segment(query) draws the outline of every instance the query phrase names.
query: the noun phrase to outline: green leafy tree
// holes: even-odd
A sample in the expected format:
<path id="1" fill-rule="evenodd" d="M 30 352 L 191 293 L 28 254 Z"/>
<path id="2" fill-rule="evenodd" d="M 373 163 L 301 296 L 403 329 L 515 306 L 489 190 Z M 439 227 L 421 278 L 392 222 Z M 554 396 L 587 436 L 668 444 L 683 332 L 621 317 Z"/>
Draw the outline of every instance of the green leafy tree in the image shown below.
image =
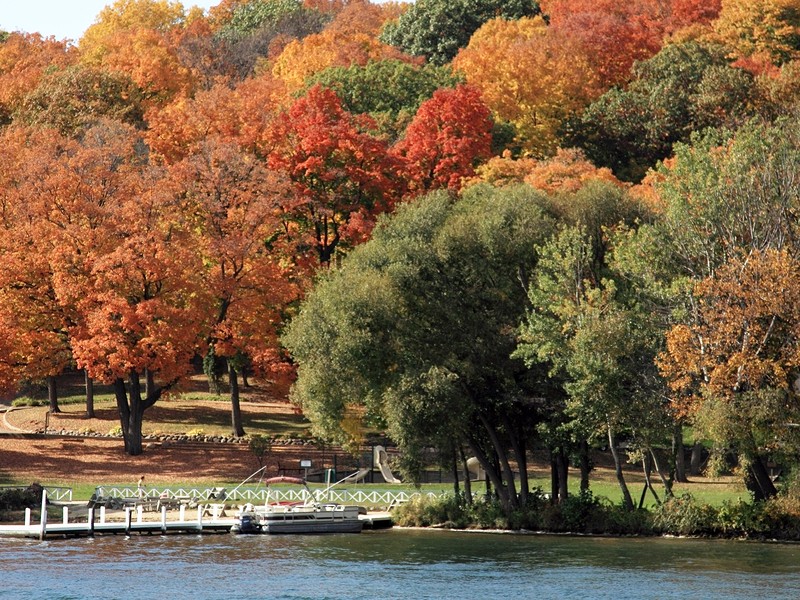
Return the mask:
<path id="1" fill-rule="evenodd" d="M 566 421 L 559 417 L 554 424 L 578 442 L 581 435 L 588 435 L 591 441 L 605 441 L 612 451 L 618 481 L 627 507 L 633 509 L 633 501 L 623 475 L 618 443 L 621 434 L 625 434 L 648 456 L 664 430 L 665 416 L 659 379 L 653 364 L 658 338 L 648 314 L 637 309 L 624 286 L 617 284 L 609 264 L 610 241 L 607 228 L 633 220 L 637 212 L 633 203 L 615 186 L 597 181 L 578 193 L 565 195 L 561 202 L 566 228 L 539 249 L 540 261 L 528 287 L 528 295 L 531 307 L 520 330 L 520 344 L 515 354 L 531 365 L 546 365 L 552 378 L 562 386 L 566 394 Z"/>
<path id="2" fill-rule="evenodd" d="M 223 38 L 234 39 L 241 39 L 252 34 L 260 29 L 276 23 L 288 15 L 303 10 L 301 0 L 250 0 L 238 4 L 234 7 L 227 22 L 219 30 L 217 35 Z"/>
<path id="3" fill-rule="evenodd" d="M 735 448 L 749 464 L 757 468 L 766 447 L 752 441 L 766 438 L 769 426 L 759 426 L 755 435 L 747 424 L 771 423 L 773 437 L 782 435 L 773 414 L 770 420 L 753 413 L 744 421 L 741 417 L 760 403 L 766 411 L 782 392 L 773 385 L 760 400 L 754 390 L 735 395 L 733 385 L 708 388 L 709 368 L 699 369 L 712 352 L 719 357 L 711 367 L 730 364 L 732 341 L 746 329 L 743 319 L 734 317 L 733 306 L 755 305 L 753 298 L 740 297 L 734 300 L 731 290 L 725 292 L 730 309 L 725 309 L 720 291 L 701 293 L 696 286 L 703 281 L 703 290 L 720 289 L 745 275 L 729 265 L 741 264 L 743 255 L 755 258 L 768 250 L 785 252 L 794 260 L 798 255 L 797 220 L 800 191 L 795 175 L 800 159 L 800 131 L 795 120 L 782 120 L 777 125 L 749 124 L 734 134 L 713 133 L 694 137 L 691 145 L 677 144 L 675 160 L 660 170 L 656 187 L 660 217 L 620 243 L 616 254 L 620 268 L 640 292 L 639 301 L 661 320 L 665 331 L 669 330 L 671 349 L 663 355 L 660 365 L 672 388 L 670 396 L 672 411 L 681 422 L 690 422 L 720 448 Z M 759 486 L 753 473 L 748 484 L 756 494 L 770 494 L 769 486 Z M 721 277 L 717 272 L 723 267 L 728 275 Z M 772 285 L 763 274 L 764 286 Z M 729 353 L 722 349 L 722 336 Z"/>
<path id="4" fill-rule="evenodd" d="M 669 157 L 675 142 L 688 140 L 692 132 L 708 127 L 739 126 L 751 113 L 749 100 L 754 88 L 753 78 L 746 73 L 729 67 L 722 48 L 688 42 L 667 46 L 654 57 L 635 66 L 633 79 L 626 89 L 612 89 L 588 107 L 576 125 L 571 141 L 586 150 L 588 157 L 598 165 L 610 167 L 620 179 L 638 181 L 657 161 Z"/>
<path id="5" fill-rule="evenodd" d="M 405 474 L 418 478 L 424 448 L 433 446 L 446 454 L 464 443 L 479 460 L 507 508 L 518 505 L 517 484 L 510 465 L 516 459 L 520 475 L 526 473 L 524 422 L 535 417 L 535 395 L 522 362 L 509 358 L 515 344 L 515 331 L 524 311 L 525 291 L 518 281 L 535 266 L 534 244 L 545 237 L 553 224 L 542 208 L 543 196 L 527 188 L 500 191 L 478 185 L 456 203 L 446 193 L 435 193 L 403 206 L 390 218 L 383 219 L 370 241 L 353 251 L 338 270 L 328 271 L 307 299 L 283 338 L 298 366 L 298 379 L 293 389 L 293 400 L 301 403 L 317 434 L 344 443 L 358 443 L 357 429 L 347 425 L 355 419 L 383 424 L 401 449 Z M 522 502 L 527 492 L 527 479 L 523 476 L 519 491 Z"/>
<path id="6" fill-rule="evenodd" d="M 372 61 L 365 66 L 335 67 L 328 69 L 309 79 L 309 87 L 318 84 L 333 90 L 341 100 L 344 108 L 352 114 L 367 113 L 374 119 L 382 131 L 392 139 L 399 137 L 424 101 L 429 99 L 439 88 L 454 88 L 459 81 L 449 68 L 432 65 L 417 66 L 398 60 Z"/>
<path id="7" fill-rule="evenodd" d="M 418 0 L 397 22 L 387 25 L 381 37 L 384 42 L 398 47 L 409 54 L 426 57 L 429 62 L 442 65 L 451 61 L 460 49 L 466 46 L 473 33 L 488 20 L 495 18 L 515 19 L 539 14 L 539 3 L 531 0 Z"/>
<path id="8" fill-rule="evenodd" d="M 73 135 L 105 118 L 109 118 L 134 125 L 141 125 L 143 120 L 142 93 L 129 77 L 121 73 L 105 71 L 99 68 L 78 66 L 73 66 L 51 72 L 44 76 L 35 90 L 28 94 L 13 116 L 15 120 L 27 125 L 37 125 L 55 128 L 65 135 Z"/>

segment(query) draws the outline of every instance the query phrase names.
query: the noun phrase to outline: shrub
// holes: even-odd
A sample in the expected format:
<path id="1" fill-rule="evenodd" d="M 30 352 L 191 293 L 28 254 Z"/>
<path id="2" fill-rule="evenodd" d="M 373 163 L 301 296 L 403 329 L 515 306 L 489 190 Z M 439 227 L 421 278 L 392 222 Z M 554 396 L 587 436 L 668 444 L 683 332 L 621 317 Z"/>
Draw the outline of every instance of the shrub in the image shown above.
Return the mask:
<path id="1" fill-rule="evenodd" d="M 0 510 L 21 510 L 25 508 L 34 508 L 39 506 L 41 502 L 43 489 L 41 485 L 35 483 L 26 488 L 8 488 L 0 491 Z"/>
<path id="2" fill-rule="evenodd" d="M 393 512 L 393 517 L 398 526 L 415 527 L 446 526 L 453 528 L 466 528 L 470 521 L 462 498 L 453 496 L 446 496 L 438 498 L 432 498 L 420 496 L 416 496 L 408 502 L 397 507 Z"/>
<path id="3" fill-rule="evenodd" d="M 718 531 L 717 511 L 711 505 L 698 504 L 690 494 L 684 494 L 680 496 L 670 498 L 655 509 L 652 514 L 654 532 L 678 535 L 707 535 Z"/>

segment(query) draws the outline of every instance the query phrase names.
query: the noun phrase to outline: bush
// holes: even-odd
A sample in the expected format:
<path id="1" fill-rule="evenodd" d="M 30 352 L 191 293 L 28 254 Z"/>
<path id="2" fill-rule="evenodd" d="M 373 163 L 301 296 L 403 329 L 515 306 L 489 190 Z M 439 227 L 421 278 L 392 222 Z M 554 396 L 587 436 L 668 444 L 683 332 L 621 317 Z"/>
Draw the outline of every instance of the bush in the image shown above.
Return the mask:
<path id="1" fill-rule="evenodd" d="M 684 494 L 677 497 L 670 498 L 655 509 L 652 514 L 653 528 L 656 533 L 690 536 L 713 534 L 719 531 L 717 510 L 710 505 L 698 504 L 690 494 Z"/>
<path id="2" fill-rule="evenodd" d="M 413 498 L 408 502 L 394 509 L 393 518 L 397 525 L 408 527 L 420 527 L 443 526 L 454 528 L 466 528 L 470 521 L 462 497 L 448 496 L 437 498 L 418 496 Z"/>
<path id="3" fill-rule="evenodd" d="M 43 489 L 41 485 L 35 483 L 26 488 L 7 488 L 0 491 L 0 510 L 8 511 L 21 510 L 28 508 L 35 508 L 39 506 L 41 502 Z"/>

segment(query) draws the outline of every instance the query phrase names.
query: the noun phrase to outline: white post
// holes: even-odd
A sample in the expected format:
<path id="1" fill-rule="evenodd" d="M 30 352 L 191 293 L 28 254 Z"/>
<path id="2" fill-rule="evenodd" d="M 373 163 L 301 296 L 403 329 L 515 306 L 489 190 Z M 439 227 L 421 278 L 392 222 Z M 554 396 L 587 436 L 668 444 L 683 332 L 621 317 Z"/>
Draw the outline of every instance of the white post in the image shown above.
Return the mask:
<path id="1" fill-rule="evenodd" d="M 47 514 L 47 495 L 46 490 L 43 490 L 42 496 L 41 509 L 41 516 L 40 523 L 41 527 L 40 536 L 40 541 L 44 541 L 46 536 Z"/>
<path id="2" fill-rule="evenodd" d="M 100 507 L 100 522 L 101 524 L 105 524 L 106 516 L 106 508 L 104 505 Z"/>
<path id="3" fill-rule="evenodd" d="M 126 505 L 125 509 L 126 521 L 126 535 L 130 536 L 131 532 L 132 511 L 130 507 Z"/>
<path id="4" fill-rule="evenodd" d="M 197 526 L 198 530 L 202 531 L 203 506 L 199 505 L 197 509 Z"/>
<path id="5" fill-rule="evenodd" d="M 63 506 L 62 511 L 62 522 L 65 526 L 69 521 L 68 517 L 69 517 L 68 513 L 69 509 L 68 506 Z"/>
<path id="6" fill-rule="evenodd" d="M 140 505 L 136 507 L 137 511 L 137 523 L 142 523 L 143 517 L 143 509 L 142 505 Z"/>
<path id="7" fill-rule="evenodd" d="M 179 518 L 180 522 L 184 522 L 185 520 L 185 510 L 186 506 L 182 503 L 179 508 Z"/>
<path id="8" fill-rule="evenodd" d="M 25 525 L 26 527 L 30 527 L 31 523 L 31 509 L 26 507 L 25 512 Z"/>
<path id="9" fill-rule="evenodd" d="M 161 519 L 162 533 L 166 535 L 167 527 L 167 510 L 166 506 L 162 506 L 161 509 Z"/>

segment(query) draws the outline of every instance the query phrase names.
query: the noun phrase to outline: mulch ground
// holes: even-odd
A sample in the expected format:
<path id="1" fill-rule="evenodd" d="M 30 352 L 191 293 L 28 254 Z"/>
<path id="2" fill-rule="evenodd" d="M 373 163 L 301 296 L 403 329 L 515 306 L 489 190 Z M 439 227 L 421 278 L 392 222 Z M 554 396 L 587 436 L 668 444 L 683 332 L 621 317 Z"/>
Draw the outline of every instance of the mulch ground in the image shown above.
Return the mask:
<path id="1" fill-rule="evenodd" d="M 21 409 L 0 415 L 0 483 L 59 483 L 128 484 L 135 485 L 141 475 L 145 475 L 147 484 L 158 485 L 184 483 L 237 482 L 243 480 L 259 468 L 258 460 L 246 444 L 186 442 L 144 442 L 144 454 L 137 456 L 126 455 L 121 438 L 51 435 L 33 437 L 22 433 L 40 430 L 43 426 L 34 409 Z M 78 414 L 78 409 L 70 406 L 77 414 L 64 413 L 51 421 L 51 427 L 68 431 L 78 431 L 88 427 L 97 431 L 108 431 L 116 422 L 112 419 L 89 421 Z M 296 463 L 302 454 L 308 453 L 302 448 L 282 447 L 274 450 L 272 459 L 267 461 L 276 472 L 280 464 Z"/>
<path id="2" fill-rule="evenodd" d="M 79 483 L 109 484 L 114 483 L 135 485 L 140 476 L 145 475 L 147 484 L 241 481 L 258 468 L 257 459 L 245 444 L 189 444 L 157 445 L 146 448 L 142 455 L 133 457 L 125 454 L 122 439 L 96 438 L 64 438 L 57 436 L 30 438 L 8 434 L 0 436 L 0 482 Z"/>

